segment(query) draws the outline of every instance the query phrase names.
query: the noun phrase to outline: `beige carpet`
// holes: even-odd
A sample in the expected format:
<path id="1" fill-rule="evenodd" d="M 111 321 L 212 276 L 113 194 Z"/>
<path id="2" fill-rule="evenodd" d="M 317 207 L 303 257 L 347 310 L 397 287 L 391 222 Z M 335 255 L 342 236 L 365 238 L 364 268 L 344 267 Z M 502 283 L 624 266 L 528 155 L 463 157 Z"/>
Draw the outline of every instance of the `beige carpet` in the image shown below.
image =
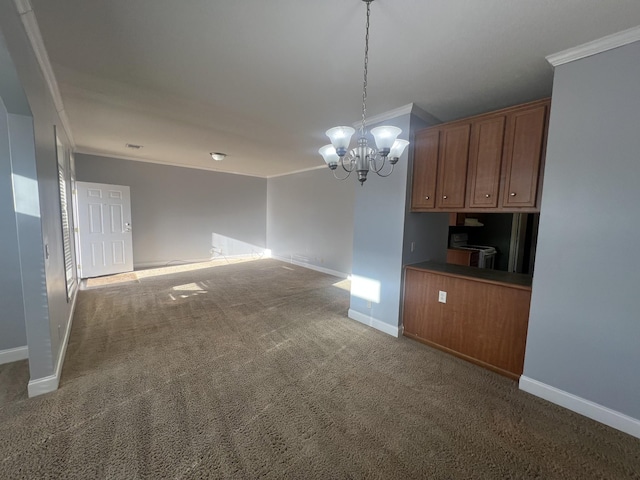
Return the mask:
<path id="1" fill-rule="evenodd" d="M 465 479 L 640 479 L 640 441 L 519 391 L 514 382 L 405 338 L 395 339 L 346 318 L 348 292 L 336 285 L 338 279 L 271 259 L 142 278 L 138 282 L 81 290 L 59 391 L 33 399 L 26 399 L 27 366 L 25 361 L 0 367 L 0 478 L 9 479 L 264 478 L 268 479 L 393 478 Z"/>
<path id="2" fill-rule="evenodd" d="M 141 279 L 188 271 L 199 270 L 219 266 L 258 260 L 258 256 L 245 256 L 241 257 L 224 257 L 218 258 L 205 262 L 180 264 L 142 270 L 111 275 L 97 277 L 86 279 L 84 283 L 84 288 L 91 288 L 124 283 L 137 282 Z"/>

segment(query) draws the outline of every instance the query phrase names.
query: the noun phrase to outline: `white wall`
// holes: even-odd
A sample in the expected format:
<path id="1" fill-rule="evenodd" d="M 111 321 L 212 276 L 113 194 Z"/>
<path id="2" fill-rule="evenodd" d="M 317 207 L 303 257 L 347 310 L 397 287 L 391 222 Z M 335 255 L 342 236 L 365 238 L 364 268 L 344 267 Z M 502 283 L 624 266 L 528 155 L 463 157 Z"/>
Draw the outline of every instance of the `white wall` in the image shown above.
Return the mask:
<path id="1" fill-rule="evenodd" d="M 216 247 L 216 255 L 232 255 L 261 253 L 266 245 L 266 210 L 267 180 L 261 178 L 88 155 L 75 154 L 77 180 L 129 186 L 131 191 L 134 266 L 138 267 L 207 260 L 212 256 L 211 248 Z"/>
<path id="2" fill-rule="evenodd" d="M 634 252 L 640 231 L 640 41 L 625 46 L 557 67 L 555 73 L 535 273 L 522 387 L 605 422 L 617 418 L 640 437 L 640 415 L 640 294 L 640 256 Z"/>
<path id="3" fill-rule="evenodd" d="M 328 167 L 269 179 L 267 193 L 267 244 L 274 257 L 313 268 L 330 271 L 345 276 L 351 273 L 353 238 L 354 190 L 357 186 L 352 176 L 344 181 L 336 180 Z"/>

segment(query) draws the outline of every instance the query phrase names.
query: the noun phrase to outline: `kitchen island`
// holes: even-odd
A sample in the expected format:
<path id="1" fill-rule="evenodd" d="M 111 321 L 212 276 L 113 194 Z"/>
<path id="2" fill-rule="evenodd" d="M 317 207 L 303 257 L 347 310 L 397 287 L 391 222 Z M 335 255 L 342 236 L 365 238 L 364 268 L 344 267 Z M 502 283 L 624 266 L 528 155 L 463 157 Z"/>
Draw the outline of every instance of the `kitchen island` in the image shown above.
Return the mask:
<path id="1" fill-rule="evenodd" d="M 405 266 L 403 313 L 403 334 L 409 337 L 489 369 L 513 379 L 519 379 L 523 369 L 531 293 L 532 276 L 487 269 L 431 262 Z"/>

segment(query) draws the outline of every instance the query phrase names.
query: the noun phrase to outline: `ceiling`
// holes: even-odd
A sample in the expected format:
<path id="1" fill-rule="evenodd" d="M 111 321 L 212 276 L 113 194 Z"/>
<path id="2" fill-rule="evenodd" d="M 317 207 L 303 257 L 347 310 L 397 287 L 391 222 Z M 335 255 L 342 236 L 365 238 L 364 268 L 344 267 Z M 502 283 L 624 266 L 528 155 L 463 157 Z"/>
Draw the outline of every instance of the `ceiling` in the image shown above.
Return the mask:
<path id="1" fill-rule="evenodd" d="M 268 177 L 325 165 L 316 149 L 329 142 L 323 132 L 331 126 L 355 123 L 360 116 L 366 4 L 359 0 L 246 0 L 224 1 L 198 0 L 31 0 L 59 86 L 78 152 Z M 445 122 L 551 95 L 553 70 L 544 57 L 640 24 L 639 0 L 377 0 L 371 4 L 371 32 L 367 112 L 373 116 L 412 103 Z M 208 156 L 213 150 L 228 153 L 227 159 L 217 163 Z M 126 147 L 127 143 L 143 145 L 137 152 Z"/>

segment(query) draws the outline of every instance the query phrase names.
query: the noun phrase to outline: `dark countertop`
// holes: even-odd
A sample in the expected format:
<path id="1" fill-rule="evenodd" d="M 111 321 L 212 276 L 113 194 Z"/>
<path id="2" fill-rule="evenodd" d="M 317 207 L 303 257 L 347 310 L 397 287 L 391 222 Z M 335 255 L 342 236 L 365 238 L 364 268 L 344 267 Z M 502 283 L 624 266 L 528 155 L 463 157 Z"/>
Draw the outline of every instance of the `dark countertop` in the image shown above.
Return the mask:
<path id="1" fill-rule="evenodd" d="M 450 264 L 429 261 L 415 264 L 406 265 L 405 268 L 409 269 L 427 271 L 450 276 L 461 277 L 488 283 L 505 285 L 518 288 L 531 289 L 532 281 L 532 276 L 523 274 L 507 272 L 489 269 Z"/>

